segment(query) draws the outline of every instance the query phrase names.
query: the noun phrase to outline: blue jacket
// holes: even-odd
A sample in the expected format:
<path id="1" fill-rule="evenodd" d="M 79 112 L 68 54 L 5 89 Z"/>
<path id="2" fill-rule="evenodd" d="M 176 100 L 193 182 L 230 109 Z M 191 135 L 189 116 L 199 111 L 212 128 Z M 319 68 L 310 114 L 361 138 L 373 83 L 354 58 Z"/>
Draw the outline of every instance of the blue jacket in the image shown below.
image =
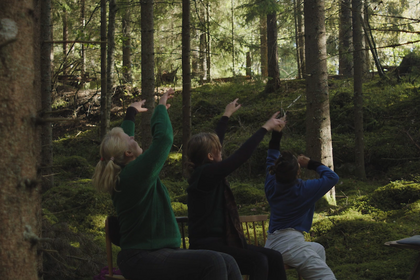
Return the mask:
<path id="1" fill-rule="evenodd" d="M 266 196 L 271 208 L 271 214 L 269 226 L 269 232 L 272 233 L 277 230 L 289 228 L 293 228 L 299 231 L 309 232 L 312 225 L 314 210 L 316 201 L 325 195 L 338 181 L 338 175 L 325 165 L 320 165 L 315 168 L 320 177 L 319 179 L 307 180 L 296 179 L 293 183 L 287 184 L 281 184 L 276 181 L 275 175 L 269 175 L 269 169 L 280 155 L 279 149 L 269 149 L 266 164 L 266 173 L 265 190 Z"/>

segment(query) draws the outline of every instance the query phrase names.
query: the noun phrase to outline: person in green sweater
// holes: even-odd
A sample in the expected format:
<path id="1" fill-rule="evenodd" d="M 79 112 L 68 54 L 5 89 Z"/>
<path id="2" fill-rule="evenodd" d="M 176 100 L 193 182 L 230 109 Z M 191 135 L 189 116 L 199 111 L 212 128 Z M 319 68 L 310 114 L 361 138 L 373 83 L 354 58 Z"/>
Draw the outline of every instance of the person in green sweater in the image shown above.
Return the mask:
<path id="1" fill-rule="evenodd" d="M 118 217 L 120 229 L 120 244 L 121 250 L 118 256 L 117 263 L 124 277 L 130 279 L 206 279 L 211 280 L 215 279 L 238 280 L 242 279 L 239 269 L 234 259 L 229 255 L 206 250 L 197 251 L 180 249 L 181 238 L 178 226 L 172 209 L 169 195 L 166 188 L 159 178 L 159 174 L 170 152 L 173 141 L 173 129 L 167 111 L 170 106 L 166 101 L 173 96 L 174 91 L 171 89 L 164 93 L 155 109 L 151 119 L 151 128 L 153 139 L 149 148 L 144 152 L 134 139 L 135 115 L 139 112 L 148 111 L 144 106 L 145 100 L 132 103 L 127 110 L 125 118 L 121 126 L 112 129 L 104 138 L 100 147 L 101 160 L 97 164 L 92 180 L 95 188 L 101 191 L 110 193 Z"/>

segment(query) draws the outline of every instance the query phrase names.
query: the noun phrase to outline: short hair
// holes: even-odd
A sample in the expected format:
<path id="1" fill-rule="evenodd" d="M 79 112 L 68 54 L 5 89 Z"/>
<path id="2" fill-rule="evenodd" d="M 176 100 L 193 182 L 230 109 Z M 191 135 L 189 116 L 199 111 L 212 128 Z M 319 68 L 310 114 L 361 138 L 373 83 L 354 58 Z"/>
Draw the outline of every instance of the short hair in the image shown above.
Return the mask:
<path id="1" fill-rule="evenodd" d="M 188 142 L 186 150 L 186 154 L 187 158 L 186 166 L 187 176 L 189 177 L 192 173 L 195 168 L 205 163 L 209 162 L 208 158 L 208 154 L 214 152 L 221 151 L 222 147 L 218 136 L 214 133 L 209 133 L 203 132 L 192 136 Z"/>
<path id="2" fill-rule="evenodd" d="M 93 185 L 98 191 L 107 192 L 111 194 L 116 191 L 116 186 L 119 179 L 119 175 L 125 163 L 125 153 L 129 148 L 127 142 L 121 137 L 124 133 L 123 129 L 119 127 L 116 127 L 109 131 L 106 135 L 102 141 L 100 148 L 100 152 L 101 160 L 97 163 L 92 180 Z"/>
<path id="3" fill-rule="evenodd" d="M 290 183 L 294 181 L 297 177 L 299 169 L 299 165 L 296 157 L 290 152 L 285 151 L 281 154 L 276 161 L 274 165 L 270 167 L 269 171 L 271 175 L 275 175 L 276 179 L 277 182 L 282 183 Z"/>

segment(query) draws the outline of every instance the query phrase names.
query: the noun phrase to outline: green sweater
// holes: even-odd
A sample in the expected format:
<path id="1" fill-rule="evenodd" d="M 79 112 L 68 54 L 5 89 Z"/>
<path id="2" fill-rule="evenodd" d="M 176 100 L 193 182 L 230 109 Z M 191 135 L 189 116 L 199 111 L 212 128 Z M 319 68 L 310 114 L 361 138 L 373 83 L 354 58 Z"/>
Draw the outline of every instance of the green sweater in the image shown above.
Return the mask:
<path id="1" fill-rule="evenodd" d="M 155 110 L 151 119 L 151 126 L 153 138 L 151 146 L 144 153 L 128 164 L 123 168 L 120 174 L 120 181 L 116 188 L 118 192 L 114 191 L 112 198 L 119 219 L 121 239 L 120 244 L 122 249 L 130 249 L 153 250 L 164 248 L 179 248 L 181 240 L 179 229 L 172 209 L 169 195 L 167 190 L 159 178 L 159 174 L 169 154 L 173 141 L 173 132 L 170 120 L 166 109 L 164 105 L 158 105 Z M 125 119 L 121 126 L 125 132 L 130 136 L 134 136 L 134 122 Z"/>

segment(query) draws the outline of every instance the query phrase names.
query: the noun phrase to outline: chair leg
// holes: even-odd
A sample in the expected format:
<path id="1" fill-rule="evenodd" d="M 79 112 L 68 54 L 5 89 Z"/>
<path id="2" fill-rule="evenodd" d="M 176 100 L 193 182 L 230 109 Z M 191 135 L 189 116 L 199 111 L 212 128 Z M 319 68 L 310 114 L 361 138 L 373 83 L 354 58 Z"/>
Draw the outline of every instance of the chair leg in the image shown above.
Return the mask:
<path id="1" fill-rule="evenodd" d="M 420 279 L 420 258 L 419 258 L 416 263 L 416 264 L 412 270 L 410 275 L 408 279 L 409 280 L 415 280 Z"/>

